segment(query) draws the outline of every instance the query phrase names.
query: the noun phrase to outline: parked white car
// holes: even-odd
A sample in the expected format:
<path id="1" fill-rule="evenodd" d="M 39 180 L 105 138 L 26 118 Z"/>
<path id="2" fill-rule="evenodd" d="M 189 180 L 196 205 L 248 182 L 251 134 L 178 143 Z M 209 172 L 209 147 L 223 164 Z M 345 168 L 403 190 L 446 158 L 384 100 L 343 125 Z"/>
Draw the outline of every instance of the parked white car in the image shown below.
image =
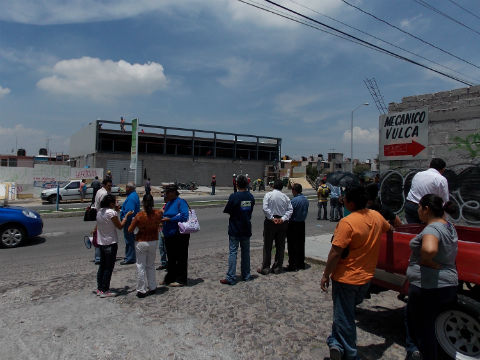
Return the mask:
<path id="1" fill-rule="evenodd" d="M 71 180 L 69 183 L 59 189 L 59 201 L 64 201 L 81 200 L 80 191 L 79 192 L 80 184 L 81 180 Z M 51 189 L 43 190 L 41 194 L 41 198 L 43 201 L 47 201 L 51 203 L 56 203 L 57 191 L 56 187 Z M 89 185 L 86 192 L 85 199 L 92 199 L 93 189 Z M 120 190 L 118 186 L 113 186 L 111 192 L 112 195 L 117 196 L 120 194 Z"/>

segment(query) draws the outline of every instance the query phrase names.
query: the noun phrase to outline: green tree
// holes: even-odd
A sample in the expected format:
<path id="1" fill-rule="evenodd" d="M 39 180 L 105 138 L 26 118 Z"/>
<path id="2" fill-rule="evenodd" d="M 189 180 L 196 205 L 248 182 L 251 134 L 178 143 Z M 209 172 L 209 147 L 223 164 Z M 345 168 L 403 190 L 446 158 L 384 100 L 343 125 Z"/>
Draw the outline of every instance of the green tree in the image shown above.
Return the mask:
<path id="1" fill-rule="evenodd" d="M 368 171 L 370 170 L 370 166 L 367 164 L 358 164 L 354 167 L 353 172 L 353 173 L 357 175 L 361 175 L 363 172 Z"/>
<path id="2" fill-rule="evenodd" d="M 318 170 L 316 166 L 315 167 L 311 164 L 309 164 L 308 166 L 307 164 L 306 171 L 307 176 L 312 182 L 316 182 L 315 181 L 318 176 Z"/>

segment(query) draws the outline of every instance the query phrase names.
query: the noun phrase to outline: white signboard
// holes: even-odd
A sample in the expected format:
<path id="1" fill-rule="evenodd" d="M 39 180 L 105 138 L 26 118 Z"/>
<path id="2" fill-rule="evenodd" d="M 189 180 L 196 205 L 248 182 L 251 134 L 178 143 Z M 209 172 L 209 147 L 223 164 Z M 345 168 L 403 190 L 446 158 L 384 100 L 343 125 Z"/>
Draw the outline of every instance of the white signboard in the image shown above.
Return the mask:
<path id="1" fill-rule="evenodd" d="M 428 157 L 427 151 L 428 139 L 428 107 L 412 110 L 395 113 L 391 113 L 380 116 L 379 125 L 379 156 L 380 160 L 401 160 L 424 159 Z"/>

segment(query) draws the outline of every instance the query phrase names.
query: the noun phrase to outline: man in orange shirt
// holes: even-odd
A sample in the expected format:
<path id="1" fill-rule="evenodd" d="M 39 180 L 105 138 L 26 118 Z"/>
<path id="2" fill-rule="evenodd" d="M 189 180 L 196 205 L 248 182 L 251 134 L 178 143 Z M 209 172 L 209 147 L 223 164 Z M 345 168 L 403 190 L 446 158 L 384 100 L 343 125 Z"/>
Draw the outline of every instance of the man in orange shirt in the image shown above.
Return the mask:
<path id="1" fill-rule="evenodd" d="M 355 313 L 355 307 L 362 302 L 367 292 L 377 264 L 380 247 L 380 237 L 382 233 L 391 229 L 391 225 L 385 220 L 381 214 L 373 210 L 366 209 L 367 195 L 363 187 L 355 187 L 346 192 L 345 205 L 352 213 L 340 221 L 335 230 L 331 249 L 329 253 L 326 266 L 321 281 L 321 289 L 326 292 L 331 278 L 332 282 L 333 316 L 332 333 L 326 340 L 330 350 L 330 359 L 334 360 L 349 359 L 357 359 Z"/>

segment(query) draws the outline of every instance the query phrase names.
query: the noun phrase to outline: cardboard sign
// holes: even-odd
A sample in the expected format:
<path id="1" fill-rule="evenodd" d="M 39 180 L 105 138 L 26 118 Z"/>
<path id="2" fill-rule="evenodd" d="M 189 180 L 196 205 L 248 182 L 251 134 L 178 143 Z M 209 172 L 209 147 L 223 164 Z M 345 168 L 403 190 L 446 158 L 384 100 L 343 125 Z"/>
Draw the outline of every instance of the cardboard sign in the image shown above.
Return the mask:
<path id="1" fill-rule="evenodd" d="M 428 144 L 428 107 L 396 113 L 390 113 L 385 115 L 381 115 L 379 119 L 379 156 L 380 160 L 401 160 L 426 159 L 428 156 L 426 149 Z"/>

